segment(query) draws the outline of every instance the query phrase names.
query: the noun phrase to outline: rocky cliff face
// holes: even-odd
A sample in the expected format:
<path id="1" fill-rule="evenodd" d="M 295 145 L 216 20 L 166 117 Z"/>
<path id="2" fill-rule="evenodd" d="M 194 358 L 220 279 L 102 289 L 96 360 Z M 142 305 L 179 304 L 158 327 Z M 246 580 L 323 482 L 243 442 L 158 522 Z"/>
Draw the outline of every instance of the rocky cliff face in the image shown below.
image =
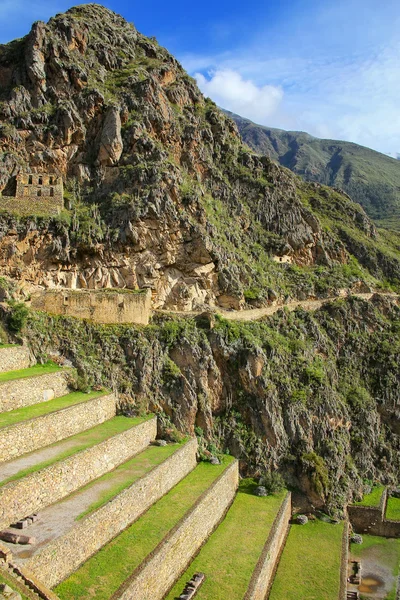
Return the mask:
<path id="1" fill-rule="evenodd" d="M 33 285 L 79 287 L 151 287 L 154 291 L 154 306 L 186 310 L 202 306 L 242 307 L 247 299 L 263 303 L 277 295 L 316 295 L 363 280 L 384 279 L 396 284 L 399 277 L 399 263 L 392 253 L 391 241 L 381 240 L 364 212 L 343 195 L 315 184 L 306 184 L 265 157 L 259 157 L 241 143 L 236 127 L 211 101 L 204 99 L 193 81 L 174 58 L 154 40 L 145 38 L 121 17 L 100 6 L 91 4 L 71 9 L 46 23 L 36 22 L 28 36 L 0 48 L 0 187 L 5 195 L 13 189 L 15 175 L 21 170 L 62 174 L 66 187 L 66 214 L 57 220 L 48 221 L 1 218 L 0 265 L 3 274 L 20 279 L 29 290 Z M 288 256 L 293 265 L 311 267 L 307 272 L 276 265 L 272 256 Z M 372 261 L 367 262 L 361 249 L 371 246 Z M 365 268 L 350 261 L 353 253 Z"/>

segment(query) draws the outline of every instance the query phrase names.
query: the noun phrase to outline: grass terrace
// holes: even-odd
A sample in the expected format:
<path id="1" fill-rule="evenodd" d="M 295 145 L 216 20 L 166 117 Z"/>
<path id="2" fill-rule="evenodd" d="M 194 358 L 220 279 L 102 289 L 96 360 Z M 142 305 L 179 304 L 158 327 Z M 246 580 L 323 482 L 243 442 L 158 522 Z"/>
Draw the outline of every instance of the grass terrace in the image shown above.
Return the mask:
<path id="1" fill-rule="evenodd" d="M 233 459 L 226 456 L 222 465 L 212 465 L 208 463 L 201 463 L 168 493 L 151 507 L 144 515 L 108 544 L 67 579 L 55 588 L 55 593 L 63 600 L 83 600 L 87 599 L 108 600 L 111 596 L 143 561 L 149 553 L 155 549 L 168 533 L 227 467 Z"/>
<path id="2" fill-rule="evenodd" d="M 335 525 L 318 520 L 310 521 L 305 525 L 292 525 L 288 537 L 273 584 L 269 600 L 297 600 L 301 599 L 314 600 L 332 600 L 339 597 L 343 524 Z"/>
<path id="3" fill-rule="evenodd" d="M 25 378 L 32 377 L 58 372 L 65 369 L 54 363 L 48 361 L 48 363 L 41 365 L 40 364 L 24 369 L 0 373 L 0 383 L 2 382 Z"/>
<path id="4" fill-rule="evenodd" d="M 395 521 L 400 521 L 400 500 L 399 498 L 389 497 L 388 499 L 386 511 L 386 519 L 392 520 Z"/>
<path id="5" fill-rule="evenodd" d="M 111 393 L 108 391 L 97 391 L 88 393 L 82 392 L 75 392 L 44 402 L 38 404 L 25 407 L 4 413 L 0 413 L 0 428 L 9 426 L 38 417 L 43 416 L 62 409 Z"/>
<path id="6" fill-rule="evenodd" d="M 13 590 L 18 592 L 21 596 L 21 600 L 28 600 L 27 596 L 26 596 L 20 592 L 16 585 L 15 580 L 6 573 L 1 569 L 0 570 L 0 584 L 6 584 L 10 586 Z"/>
<path id="7" fill-rule="evenodd" d="M 24 477 L 30 474 L 41 470 L 51 465 L 61 461 L 81 451 L 94 446 L 104 441 L 109 438 L 125 431 L 153 417 L 153 415 L 149 415 L 145 417 L 135 417 L 131 418 L 123 416 L 117 416 L 91 429 L 73 436 L 66 438 L 69 442 L 73 441 L 73 445 L 64 450 L 60 450 L 60 452 L 48 460 L 34 465 L 26 469 L 20 471 L 14 475 L 0 482 L 0 487 L 10 482 Z M 47 447 L 50 448 L 59 446 L 63 448 L 66 440 L 63 440 Z"/>
<path id="8" fill-rule="evenodd" d="M 387 538 L 367 535 L 363 535 L 363 542 L 361 545 L 355 544 L 351 544 L 351 556 L 362 561 L 362 578 L 360 589 L 360 595 L 361 599 L 365 599 L 369 597 L 374 597 L 385 598 L 385 600 L 396 600 L 396 589 L 398 577 L 400 573 L 400 539 Z M 366 595 L 374 592 L 374 580 L 380 580 L 384 584 L 379 586 L 378 595 L 374 596 Z"/>
<path id="9" fill-rule="evenodd" d="M 257 497 L 251 493 L 251 486 L 248 481 L 244 480 L 235 499 L 224 520 L 203 547 L 200 552 L 166 598 L 166 600 L 173 600 L 182 592 L 185 585 L 196 572 L 205 572 L 206 579 L 196 596 L 196 600 L 242 600 L 267 538 L 274 519 L 285 496 L 285 492 L 263 498 Z"/>
<path id="10" fill-rule="evenodd" d="M 358 506 L 375 507 L 379 507 L 382 495 L 384 491 L 385 487 L 383 486 L 374 486 L 370 493 L 365 495 L 361 501 L 353 503 Z"/>

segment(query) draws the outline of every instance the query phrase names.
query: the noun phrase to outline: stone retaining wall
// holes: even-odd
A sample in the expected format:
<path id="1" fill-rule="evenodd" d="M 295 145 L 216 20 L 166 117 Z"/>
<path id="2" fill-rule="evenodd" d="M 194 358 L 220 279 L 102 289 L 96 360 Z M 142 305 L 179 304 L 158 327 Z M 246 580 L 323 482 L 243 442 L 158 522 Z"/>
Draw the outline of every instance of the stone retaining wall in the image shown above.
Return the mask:
<path id="1" fill-rule="evenodd" d="M 400 521 L 393 521 L 385 518 L 387 502 L 387 490 L 385 490 L 382 495 L 379 507 L 370 507 L 351 505 L 347 507 L 349 519 L 354 531 L 361 534 L 367 534 L 376 536 L 391 537 L 396 538 L 400 537 Z"/>
<path id="2" fill-rule="evenodd" d="M 157 432 L 157 419 L 155 417 L 145 422 L 78 453 L 37 472 L 30 474 L 23 478 L 0 487 L 0 529 L 28 515 L 38 511 L 68 495 L 91 481 L 112 470 L 148 446 L 150 442 L 154 440 Z"/>
<path id="3" fill-rule="evenodd" d="M 340 574 L 340 581 L 339 600 L 347 600 L 347 579 L 348 571 L 349 549 L 349 524 L 346 520 L 344 527 L 342 539 L 341 563 Z"/>
<path id="4" fill-rule="evenodd" d="M 278 512 L 271 529 L 259 560 L 255 569 L 245 596 L 243 600 L 264 600 L 269 592 L 272 585 L 273 580 L 286 539 L 289 529 L 292 510 L 291 493 L 288 492 Z"/>
<path id="5" fill-rule="evenodd" d="M 238 464 L 236 460 L 228 467 L 206 492 L 205 491 L 192 508 L 157 547 L 134 572 L 131 576 L 112 597 L 112 600 L 120 599 L 125 600 L 161 600 L 188 566 L 193 558 L 215 528 L 221 521 L 233 500 L 238 486 Z"/>
<path id="6" fill-rule="evenodd" d="M 67 394 L 69 391 L 68 384 L 75 372 L 73 369 L 63 369 L 59 371 L 51 373 L 7 381 L 0 382 L 0 412 L 9 411 L 43 402 Z"/>
<path id="7" fill-rule="evenodd" d="M 24 369 L 29 367 L 34 362 L 31 357 L 28 347 L 24 346 L 16 346 L 4 347 L 0 347 L 0 372 L 6 372 L 14 370 Z"/>
<path id="8" fill-rule="evenodd" d="M 197 440 L 193 438 L 162 463 L 121 493 L 108 503 L 77 523 L 66 535 L 54 540 L 30 559 L 25 565 L 50 587 L 57 585 L 111 540 L 143 514 L 150 506 L 164 495 L 171 489 L 196 466 Z"/>
<path id="9" fill-rule="evenodd" d="M 100 397 L 94 398 L 42 416 L 7 427 L 0 429 L 0 446 L 1 450 L 0 463 L 14 458 L 23 454 L 51 444 L 100 424 L 116 415 L 116 397 L 112 394 L 107 394 Z"/>

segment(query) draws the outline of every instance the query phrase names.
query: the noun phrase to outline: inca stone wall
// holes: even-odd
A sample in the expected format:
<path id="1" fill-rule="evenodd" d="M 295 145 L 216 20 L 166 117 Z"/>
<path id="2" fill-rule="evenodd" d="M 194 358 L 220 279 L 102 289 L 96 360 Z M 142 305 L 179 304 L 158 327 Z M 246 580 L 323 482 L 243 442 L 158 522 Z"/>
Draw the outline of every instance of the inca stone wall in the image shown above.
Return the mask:
<path id="1" fill-rule="evenodd" d="M 290 491 L 286 496 L 280 508 L 272 526 L 267 540 L 250 582 L 248 589 L 243 600 L 264 600 L 267 596 L 272 584 L 281 553 L 283 549 L 289 529 L 292 509 L 291 496 Z"/>
<path id="2" fill-rule="evenodd" d="M 97 425 L 115 416 L 116 412 L 116 398 L 112 393 L 82 402 L 43 416 L 18 423 L 12 426 L 0 429 L 0 446 L 1 450 L 0 463 L 48 445 Z"/>
<path id="3" fill-rule="evenodd" d="M 90 320 L 97 323 L 131 323 L 147 325 L 149 321 L 151 305 L 151 290 L 147 289 L 139 292 L 125 290 L 121 291 L 110 289 L 88 290 L 84 289 L 74 290 L 60 288 L 43 291 L 32 299 L 32 308 L 54 314 L 67 315 Z"/>
<path id="4" fill-rule="evenodd" d="M 349 524 L 346 520 L 344 527 L 342 539 L 341 565 L 340 574 L 340 581 L 339 600 L 347 600 L 347 577 L 349 554 Z"/>
<path id="5" fill-rule="evenodd" d="M 112 600 L 120 599 L 127 600 L 161 600 L 178 578 L 185 570 L 202 545 L 224 516 L 234 498 L 238 485 L 238 462 L 234 461 L 199 499 L 187 515 L 180 521 L 155 550 L 142 564 L 112 597 Z"/>
<path id="6" fill-rule="evenodd" d="M 4 412 L 31 405 L 47 401 L 66 394 L 69 392 L 68 384 L 76 372 L 72 369 L 62 369 L 60 371 L 46 374 L 7 381 L 0 382 L 0 412 Z"/>
<path id="7" fill-rule="evenodd" d="M 9 347 L 0 347 L 0 372 L 5 372 L 13 370 L 17 370 L 27 368 L 34 362 L 31 357 L 28 347 L 24 346 L 11 346 Z"/>
<path id="8" fill-rule="evenodd" d="M 68 458 L 39 471 L 5 485 L 0 490 L 0 529 L 5 527 L 23 517 L 38 511 L 68 495 L 91 481 L 112 470 L 146 447 L 154 440 L 157 433 L 157 421 L 155 417 L 122 433 L 116 435 L 95 446 L 86 449 Z"/>
<path id="9" fill-rule="evenodd" d="M 350 522 L 353 528 L 356 533 L 387 537 L 400 537 L 400 521 L 392 521 L 385 518 L 387 499 L 387 490 L 385 490 L 382 495 L 379 507 L 370 507 L 350 505 L 347 510 Z"/>
<path id="10" fill-rule="evenodd" d="M 19 173 L 16 178 L 16 196 L 0 196 L 0 210 L 6 210 L 23 216 L 30 215 L 58 215 L 63 208 L 63 183 L 62 178 L 55 175 Z"/>
<path id="11" fill-rule="evenodd" d="M 77 523 L 66 535 L 54 540 L 30 559 L 25 566 L 35 573 L 38 578 L 46 582 L 48 586 L 53 587 L 58 584 L 107 543 L 132 523 L 154 503 L 171 489 L 196 466 L 197 441 L 194 437 L 161 464 L 105 505 Z"/>

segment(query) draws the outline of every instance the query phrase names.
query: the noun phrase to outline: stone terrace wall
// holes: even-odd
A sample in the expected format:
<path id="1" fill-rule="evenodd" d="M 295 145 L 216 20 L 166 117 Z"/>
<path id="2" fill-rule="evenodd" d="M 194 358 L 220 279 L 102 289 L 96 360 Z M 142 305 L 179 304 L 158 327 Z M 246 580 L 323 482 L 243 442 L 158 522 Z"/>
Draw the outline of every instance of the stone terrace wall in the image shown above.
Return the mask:
<path id="1" fill-rule="evenodd" d="M 18 423 L 12 426 L 0 429 L 0 446 L 1 450 L 0 463 L 58 441 L 95 426 L 115 416 L 116 412 L 116 397 L 112 394 L 107 394 L 102 396 L 82 402 L 43 416 Z"/>
<path id="2" fill-rule="evenodd" d="M 102 547 L 137 519 L 155 502 L 171 489 L 196 466 L 197 441 L 194 437 L 187 443 L 150 472 L 105 505 L 79 522 L 65 535 L 53 541 L 31 558 L 25 566 L 34 572 L 38 578 L 46 582 L 48 586 L 53 587 L 62 581 Z"/>
<path id="3" fill-rule="evenodd" d="M 7 381 L 0 382 L 0 412 L 4 412 L 31 405 L 47 401 L 66 394 L 69 392 L 68 384 L 76 372 L 72 369 L 62 369 L 61 371 L 46 374 Z"/>
<path id="4" fill-rule="evenodd" d="M 265 600 L 272 585 L 273 580 L 286 539 L 289 530 L 292 508 L 291 497 L 291 493 L 289 492 L 282 503 L 271 529 L 267 540 L 250 582 L 248 589 L 243 600 Z"/>
<path id="5" fill-rule="evenodd" d="M 346 520 L 344 527 L 342 539 L 341 565 L 340 572 L 340 581 L 339 600 L 347 600 L 347 579 L 348 571 L 349 549 L 349 524 Z"/>
<path id="6" fill-rule="evenodd" d="M 34 362 L 31 357 L 28 347 L 24 346 L 13 346 L 7 347 L 0 348 L 0 372 L 7 372 L 7 371 L 23 369 L 29 367 Z"/>
<path id="7" fill-rule="evenodd" d="M 32 198 L 28 196 L 19 198 L 0 195 L 0 210 L 4 210 L 21 216 L 38 215 L 58 216 L 63 208 L 63 201 L 51 196 L 44 196 Z"/>
<path id="8" fill-rule="evenodd" d="M 348 506 L 348 516 L 353 529 L 356 533 L 387 537 L 400 537 L 400 521 L 392 521 L 385 518 L 387 502 L 387 490 L 385 490 L 382 495 L 379 507 L 369 507 L 352 505 Z"/>
<path id="9" fill-rule="evenodd" d="M 120 599 L 127 600 L 161 600 L 178 578 L 186 569 L 192 559 L 224 516 L 234 498 L 238 485 L 238 462 L 234 461 L 199 499 L 193 507 L 130 577 L 112 597 L 112 600 Z"/>
<path id="10" fill-rule="evenodd" d="M 155 439 L 157 432 L 157 419 L 155 417 L 145 422 L 78 453 L 68 458 L 23 478 L 7 484 L 0 488 L 0 529 L 5 527 L 21 518 L 38 511 L 68 495 L 91 481 L 112 470 L 145 448 L 149 443 Z"/>
<path id="11" fill-rule="evenodd" d="M 73 290 L 60 288 L 43 291 L 32 299 L 32 308 L 55 314 L 67 315 L 90 320 L 97 323 L 131 323 L 147 325 L 149 321 L 151 305 L 151 290 L 149 289 L 138 292 L 126 290 L 121 291 L 111 289 L 89 290 Z"/>

